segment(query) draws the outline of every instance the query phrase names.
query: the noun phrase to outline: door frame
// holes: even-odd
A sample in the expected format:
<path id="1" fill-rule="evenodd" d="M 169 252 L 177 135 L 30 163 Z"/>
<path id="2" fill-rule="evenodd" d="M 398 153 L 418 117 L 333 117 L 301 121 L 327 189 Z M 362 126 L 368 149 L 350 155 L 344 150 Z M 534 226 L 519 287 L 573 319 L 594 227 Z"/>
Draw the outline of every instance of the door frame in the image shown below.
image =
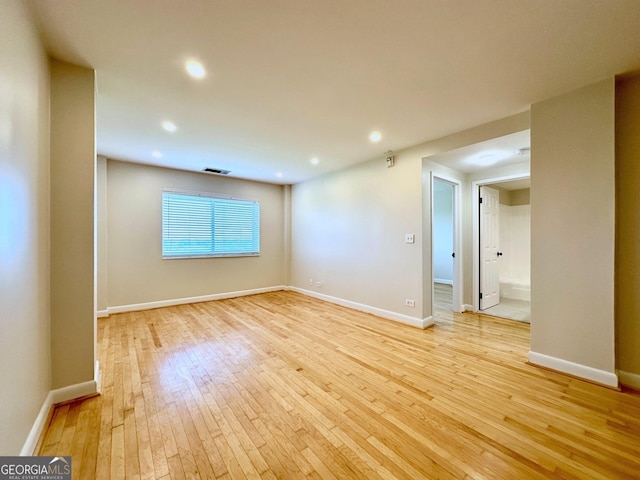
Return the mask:
<path id="1" fill-rule="evenodd" d="M 479 300 L 480 290 L 480 281 L 479 277 L 480 271 L 480 250 L 479 246 L 480 240 L 479 224 L 480 224 L 479 218 L 480 214 L 479 201 L 479 186 L 490 186 L 493 184 L 529 178 L 531 177 L 530 173 L 520 173 L 518 174 L 508 175 L 477 180 L 473 181 L 471 186 L 472 218 L 473 222 L 472 235 L 473 257 L 472 293 L 473 301 L 472 306 L 473 312 L 480 312 L 480 304 Z"/>
<path id="2" fill-rule="evenodd" d="M 431 237 L 430 241 L 431 249 L 431 282 L 432 316 L 433 314 L 434 284 L 434 255 L 433 251 L 434 229 L 434 181 L 440 181 L 449 184 L 453 187 L 453 244 L 455 255 L 453 258 L 453 277 L 452 300 L 452 310 L 459 313 L 463 312 L 462 301 L 462 270 L 463 258 L 461 235 L 461 181 L 440 173 L 435 173 L 431 171 L 430 190 L 431 195 L 430 204 L 431 208 L 430 215 L 430 224 Z"/>

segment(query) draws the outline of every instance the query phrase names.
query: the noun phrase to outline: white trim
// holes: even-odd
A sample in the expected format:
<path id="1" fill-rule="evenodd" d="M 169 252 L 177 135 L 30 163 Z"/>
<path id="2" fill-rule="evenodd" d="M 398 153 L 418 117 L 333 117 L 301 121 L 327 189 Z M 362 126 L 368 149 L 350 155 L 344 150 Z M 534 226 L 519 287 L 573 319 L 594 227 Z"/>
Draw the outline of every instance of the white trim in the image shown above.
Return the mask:
<path id="1" fill-rule="evenodd" d="M 535 352 L 529 350 L 528 359 L 531 364 L 537 365 L 564 373 L 565 373 L 609 387 L 618 388 L 618 377 L 615 373 L 597 369 L 585 365 L 574 363 L 569 361 Z"/>
<path id="2" fill-rule="evenodd" d="M 101 381 L 100 368 L 100 364 L 99 360 L 95 360 L 94 371 L 94 378 L 96 385 L 96 392 L 100 393 L 101 389 Z"/>
<path id="3" fill-rule="evenodd" d="M 173 299 L 126 305 L 108 307 L 108 314 L 122 313 L 136 311 L 152 309 L 170 306 L 204 302 L 238 297 L 276 291 L 285 290 L 286 286 L 274 286 L 270 287 L 215 294 L 193 297 L 189 297 Z"/>
<path id="4" fill-rule="evenodd" d="M 462 289 L 463 273 L 462 269 L 463 261 L 462 234 L 462 180 L 443 173 L 436 172 L 430 168 L 429 199 L 429 216 L 430 232 L 429 247 L 431 251 L 430 255 L 431 269 L 431 278 L 429 288 L 431 299 L 431 317 L 433 314 L 433 306 L 434 300 L 433 284 L 437 282 L 442 283 L 447 283 L 447 281 L 437 280 L 434 277 L 433 241 L 434 233 L 433 221 L 434 217 L 434 181 L 439 180 L 453 186 L 453 249 L 455 253 L 453 260 L 453 279 L 449 282 L 452 286 L 452 308 L 454 312 L 463 312 L 462 299 Z"/>
<path id="5" fill-rule="evenodd" d="M 449 285 L 453 285 L 453 280 L 445 279 L 434 278 L 433 282 L 436 283 Z"/>
<path id="6" fill-rule="evenodd" d="M 625 386 L 630 387 L 637 390 L 640 390 L 640 375 L 633 373 L 617 370 L 618 377 L 621 384 Z"/>
<path id="7" fill-rule="evenodd" d="M 105 318 L 109 316 L 109 312 L 108 309 L 104 309 L 106 310 L 100 310 L 96 311 L 96 318 Z"/>
<path id="8" fill-rule="evenodd" d="M 95 380 L 89 381 L 54 390 L 49 391 L 44 401 L 24 444 L 20 452 L 20 456 L 30 456 L 35 454 L 35 450 L 38 441 L 42 433 L 47 426 L 47 422 L 51 408 L 55 405 L 59 403 L 79 398 L 97 393 L 97 386 Z"/>
<path id="9" fill-rule="evenodd" d="M 425 329 L 435 324 L 432 316 L 421 319 L 363 304 L 307 290 L 292 286 L 286 289 L 289 290 L 336 304 L 375 315 L 387 319 L 422 329 Z"/>
<path id="10" fill-rule="evenodd" d="M 51 398 L 51 404 L 54 405 L 98 393 L 97 383 L 94 379 L 89 381 L 53 390 L 50 392 Z"/>
<path id="11" fill-rule="evenodd" d="M 462 307 L 462 313 L 467 312 L 474 312 L 474 308 L 473 305 L 469 304 L 463 304 Z"/>
<path id="12" fill-rule="evenodd" d="M 53 404 L 51 400 L 52 396 L 52 392 L 49 392 L 46 397 L 25 442 L 20 452 L 20 456 L 30 456 L 34 454 L 36 446 L 41 434 L 47 426 L 46 423 L 49 417 L 50 410 Z"/>

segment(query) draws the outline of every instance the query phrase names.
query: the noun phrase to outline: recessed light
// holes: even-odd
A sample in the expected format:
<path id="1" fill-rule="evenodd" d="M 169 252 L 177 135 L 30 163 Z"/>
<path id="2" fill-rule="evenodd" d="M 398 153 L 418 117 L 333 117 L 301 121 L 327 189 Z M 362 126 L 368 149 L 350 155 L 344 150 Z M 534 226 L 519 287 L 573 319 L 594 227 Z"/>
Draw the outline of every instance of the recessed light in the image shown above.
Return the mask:
<path id="1" fill-rule="evenodd" d="M 196 79 L 201 79 L 205 77 L 206 71 L 203 65 L 199 62 L 195 60 L 187 60 L 185 64 L 185 68 L 188 74 L 192 77 Z"/>
<path id="2" fill-rule="evenodd" d="M 151 154 L 154 158 L 158 158 L 158 159 L 163 157 L 163 154 L 159 151 L 155 150 L 151 152 Z"/>
<path id="3" fill-rule="evenodd" d="M 173 122 L 169 121 L 163 121 L 161 125 L 162 125 L 162 127 L 165 131 L 173 133 L 174 132 L 177 130 L 177 127 Z"/>
<path id="4" fill-rule="evenodd" d="M 283 177 L 283 173 L 281 172 L 276 172 L 275 176 L 279 178 L 282 178 Z"/>
<path id="5" fill-rule="evenodd" d="M 378 131 L 374 131 L 370 133 L 369 136 L 370 141 L 376 143 L 380 141 L 382 137 L 382 134 Z"/>
<path id="6" fill-rule="evenodd" d="M 319 159 L 318 157 L 314 157 L 310 159 L 310 163 L 314 166 L 319 164 Z"/>

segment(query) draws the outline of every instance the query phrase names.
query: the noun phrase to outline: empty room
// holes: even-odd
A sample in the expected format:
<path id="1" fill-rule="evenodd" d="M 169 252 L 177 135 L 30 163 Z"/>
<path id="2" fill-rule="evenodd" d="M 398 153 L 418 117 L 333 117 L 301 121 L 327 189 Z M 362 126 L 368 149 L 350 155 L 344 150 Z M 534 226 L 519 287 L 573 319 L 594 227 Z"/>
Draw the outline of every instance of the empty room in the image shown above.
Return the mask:
<path id="1" fill-rule="evenodd" d="M 373 479 L 632 479 L 640 472 L 640 281 L 640 3 L 634 0 L 335 1 L 7 0 L 0 3 L 0 377 L 0 475 L 34 474 L 37 464 L 74 479 L 272 478 Z"/>

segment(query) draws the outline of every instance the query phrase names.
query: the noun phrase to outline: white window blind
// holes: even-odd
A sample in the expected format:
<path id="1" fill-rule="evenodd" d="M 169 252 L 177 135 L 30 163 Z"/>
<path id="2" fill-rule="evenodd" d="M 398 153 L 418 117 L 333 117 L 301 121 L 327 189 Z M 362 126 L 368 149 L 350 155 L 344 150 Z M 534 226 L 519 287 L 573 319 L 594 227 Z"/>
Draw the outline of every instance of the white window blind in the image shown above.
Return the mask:
<path id="1" fill-rule="evenodd" d="M 162 191 L 162 258 L 171 258 L 260 255 L 260 204 L 255 201 L 216 197 L 201 193 Z"/>

